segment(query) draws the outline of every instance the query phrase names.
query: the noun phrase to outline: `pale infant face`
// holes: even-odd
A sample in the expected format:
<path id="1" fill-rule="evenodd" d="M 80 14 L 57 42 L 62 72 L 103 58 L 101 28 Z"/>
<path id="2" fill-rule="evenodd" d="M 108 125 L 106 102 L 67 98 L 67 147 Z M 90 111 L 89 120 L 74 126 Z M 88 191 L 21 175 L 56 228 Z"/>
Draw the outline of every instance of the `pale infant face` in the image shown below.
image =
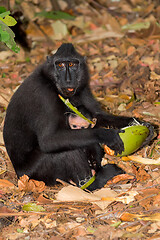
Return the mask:
<path id="1" fill-rule="evenodd" d="M 68 118 L 70 128 L 73 129 L 84 129 L 88 128 L 91 124 L 85 120 L 80 117 L 76 115 L 71 115 L 73 114 L 69 115 L 69 120 Z"/>
<path id="2" fill-rule="evenodd" d="M 96 123 L 96 119 L 94 117 L 92 120 L 93 124 L 91 124 L 87 121 L 77 115 L 71 114 L 70 114 L 68 119 L 69 125 L 71 129 L 81 129 L 92 128 L 94 127 Z"/>

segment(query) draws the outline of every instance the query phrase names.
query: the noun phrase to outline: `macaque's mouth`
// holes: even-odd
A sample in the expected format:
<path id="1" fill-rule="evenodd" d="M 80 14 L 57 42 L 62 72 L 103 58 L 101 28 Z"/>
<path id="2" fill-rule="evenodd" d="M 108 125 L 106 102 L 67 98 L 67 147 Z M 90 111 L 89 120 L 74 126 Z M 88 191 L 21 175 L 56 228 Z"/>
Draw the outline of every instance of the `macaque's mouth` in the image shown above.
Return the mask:
<path id="1" fill-rule="evenodd" d="M 73 92 L 74 90 L 74 88 L 67 88 L 67 89 L 69 92 Z"/>
<path id="2" fill-rule="evenodd" d="M 74 95 L 74 94 L 76 90 L 76 88 L 63 88 L 62 90 L 63 94 L 67 97 L 71 97 L 70 96 Z"/>

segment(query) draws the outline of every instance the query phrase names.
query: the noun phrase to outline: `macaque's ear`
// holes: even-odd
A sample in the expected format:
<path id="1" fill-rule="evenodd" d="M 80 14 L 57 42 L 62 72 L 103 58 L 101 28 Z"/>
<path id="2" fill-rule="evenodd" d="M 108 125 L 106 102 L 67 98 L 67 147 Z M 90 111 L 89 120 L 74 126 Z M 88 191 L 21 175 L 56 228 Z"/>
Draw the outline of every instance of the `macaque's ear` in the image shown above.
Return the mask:
<path id="1" fill-rule="evenodd" d="M 87 61 L 87 57 L 85 55 L 84 58 L 85 64 Z"/>
<path id="2" fill-rule="evenodd" d="M 94 118 L 92 120 L 93 123 L 91 124 L 91 128 L 95 128 L 94 127 L 96 124 L 97 120 L 98 119 Z"/>

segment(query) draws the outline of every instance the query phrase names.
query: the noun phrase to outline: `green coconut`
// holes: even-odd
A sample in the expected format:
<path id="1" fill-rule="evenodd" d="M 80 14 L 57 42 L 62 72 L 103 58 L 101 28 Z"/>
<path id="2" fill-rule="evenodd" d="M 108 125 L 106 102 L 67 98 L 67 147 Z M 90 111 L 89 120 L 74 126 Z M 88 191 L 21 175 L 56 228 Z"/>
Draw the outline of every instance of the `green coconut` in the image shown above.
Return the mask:
<path id="1" fill-rule="evenodd" d="M 120 154 L 116 155 L 119 156 L 126 156 L 131 154 L 140 148 L 145 140 L 149 134 L 149 130 L 146 126 L 140 125 L 137 125 L 133 126 L 129 126 L 122 129 L 122 130 L 126 131 L 123 133 L 119 133 L 120 137 L 122 140 L 124 144 L 124 151 Z M 115 155 L 114 152 L 115 154 L 114 150 L 111 149 L 107 146 L 105 145 L 103 146 L 105 151 L 108 155 Z"/>
<path id="2" fill-rule="evenodd" d="M 122 129 L 122 130 L 126 131 L 123 133 L 119 133 L 120 137 L 122 140 L 124 144 L 124 151 L 120 154 L 117 156 L 124 156 L 132 154 L 134 152 L 139 149 L 149 134 L 149 130 L 146 126 L 140 125 L 135 125 L 137 126 L 132 126 L 126 127 Z"/>

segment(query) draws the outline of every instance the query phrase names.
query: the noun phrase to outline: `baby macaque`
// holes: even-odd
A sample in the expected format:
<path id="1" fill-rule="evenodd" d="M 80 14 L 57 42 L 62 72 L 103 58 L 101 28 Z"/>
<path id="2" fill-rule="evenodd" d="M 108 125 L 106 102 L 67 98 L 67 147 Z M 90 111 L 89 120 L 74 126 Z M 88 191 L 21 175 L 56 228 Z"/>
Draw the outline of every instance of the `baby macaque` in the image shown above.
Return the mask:
<path id="1" fill-rule="evenodd" d="M 78 110 L 87 118 L 93 122 L 92 124 L 90 123 L 86 120 L 82 118 L 78 115 L 74 113 L 69 113 L 68 118 L 68 123 L 70 128 L 75 130 L 76 129 L 81 129 L 94 128 L 96 124 L 96 118 L 92 118 L 91 116 L 84 108 L 80 107 Z M 101 165 L 101 160 L 103 155 L 103 151 L 99 145 L 99 144 L 96 146 L 91 146 L 89 147 L 87 152 L 86 153 L 88 156 L 88 161 L 89 161 L 91 166 L 92 166 L 92 171 L 91 169 L 92 175 L 95 175 L 95 171 L 93 168 L 95 168 L 94 164 L 96 163 L 98 169 Z"/>

